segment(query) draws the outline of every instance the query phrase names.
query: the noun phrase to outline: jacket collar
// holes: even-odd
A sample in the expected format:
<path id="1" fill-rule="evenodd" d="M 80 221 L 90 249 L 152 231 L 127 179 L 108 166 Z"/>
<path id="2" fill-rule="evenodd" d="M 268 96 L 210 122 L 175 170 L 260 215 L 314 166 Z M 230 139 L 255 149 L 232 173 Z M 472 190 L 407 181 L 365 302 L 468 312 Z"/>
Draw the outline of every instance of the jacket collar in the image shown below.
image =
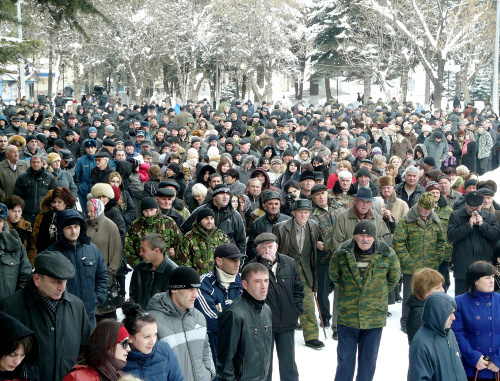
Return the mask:
<path id="1" fill-rule="evenodd" d="M 419 222 L 420 218 L 417 211 L 418 203 L 413 206 L 410 209 L 406 215 L 406 221 L 410 223 Z M 429 216 L 430 221 L 432 221 L 435 223 L 439 223 L 440 221 L 439 217 L 437 215 L 434 210 L 433 210 Z"/>

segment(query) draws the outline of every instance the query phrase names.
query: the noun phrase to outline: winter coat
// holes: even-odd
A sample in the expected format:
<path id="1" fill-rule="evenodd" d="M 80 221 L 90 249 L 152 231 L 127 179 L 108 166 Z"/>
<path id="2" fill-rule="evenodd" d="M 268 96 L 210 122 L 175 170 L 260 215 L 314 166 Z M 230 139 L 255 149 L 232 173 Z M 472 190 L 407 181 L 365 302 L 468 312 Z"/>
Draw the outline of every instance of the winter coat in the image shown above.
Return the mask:
<path id="1" fill-rule="evenodd" d="M 79 353 L 90 334 L 90 326 L 83 302 L 78 298 L 67 291 L 63 293 L 59 307 L 57 311 L 55 328 L 53 327 L 46 307 L 31 278 L 26 287 L 0 302 L 0 310 L 17 319 L 37 335 L 41 350 L 38 365 L 40 380 L 48 380 L 61 381 L 78 360 Z"/>
<path id="2" fill-rule="evenodd" d="M 406 325 L 408 340 L 409 344 L 417 332 L 422 325 L 423 324 L 422 319 L 422 313 L 423 315 L 425 301 L 419 300 L 413 293 L 409 298 L 406 304 L 409 309 Z"/>
<path id="3" fill-rule="evenodd" d="M 197 183 L 200 183 L 204 185 L 208 188 L 209 186 L 207 181 L 204 181 L 204 175 L 206 171 L 209 171 L 211 175 L 212 174 L 216 172 L 216 169 L 211 166 L 208 164 L 198 164 L 196 171 L 196 178 L 187 185 L 185 193 L 185 200 L 187 205 L 189 205 L 191 201 L 192 197 L 192 190 L 193 186 Z M 240 182 L 244 183 L 242 182 L 240 178 Z"/>
<path id="4" fill-rule="evenodd" d="M 13 195 L 16 181 L 19 176 L 25 173 L 28 169 L 30 167 L 28 163 L 20 160 L 17 163 L 16 169 L 13 171 L 10 167 L 8 159 L 6 159 L 0 162 L 0 198 L 2 199 L 7 196 Z"/>
<path id="5" fill-rule="evenodd" d="M 477 135 L 477 158 L 480 159 L 486 158 L 490 157 L 492 153 L 491 151 L 493 147 L 493 141 L 490 134 L 486 131 L 483 131 L 483 133 L 479 135 Z"/>
<path id="6" fill-rule="evenodd" d="M 391 196 L 388 200 L 386 204 L 386 208 L 389 210 L 396 221 L 397 222 L 403 217 L 406 215 L 409 209 L 408 204 L 400 199 L 396 197 L 396 193 L 394 191 Z"/>
<path id="7" fill-rule="evenodd" d="M 313 248 L 312 252 L 302 252 L 299 257 L 293 258 L 296 262 L 300 270 L 303 271 L 309 287 L 315 292 L 317 291 L 317 243 L 320 239 L 320 230 L 317 222 L 312 219 L 308 219 L 306 227 L 309 231 L 311 247 Z M 273 227 L 272 233 L 276 236 L 279 249 L 284 253 L 289 253 L 289 248 L 291 244 L 296 247 L 296 251 L 298 251 L 296 242 L 292 242 L 292 229 L 294 229 L 294 217 L 288 220 L 275 225 Z"/>
<path id="8" fill-rule="evenodd" d="M 388 306 L 387 294 L 397 285 L 400 278 L 400 269 L 399 262 L 395 253 L 386 243 L 378 239 L 374 241 L 373 247 L 374 251 L 365 273 L 365 277 L 361 278 L 356 262 L 354 237 L 340 245 L 334 254 L 329 266 L 329 272 L 330 278 L 339 289 L 338 306 L 338 324 L 358 329 L 367 329 L 380 328 L 386 325 Z"/>
<path id="9" fill-rule="evenodd" d="M 453 246 L 452 258 L 454 265 L 454 275 L 456 279 L 461 279 L 465 280 L 466 271 L 471 264 L 477 261 L 482 260 L 490 262 L 492 257 L 494 245 L 500 238 L 500 228 L 496 216 L 482 209 L 480 214 L 483 219 L 483 223 L 481 226 L 475 225 L 471 228 L 469 222 L 470 218 L 465 207 L 457 210 L 451 213 L 449 221 L 447 234 L 449 241 Z"/>
<path id="10" fill-rule="evenodd" d="M 440 167 L 442 162 L 446 159 L 448 152 L 448 142 L 443 138 L 439 143 L 435 139 L 435 133 L 433 133 L 425 140 L 424 145 L 427 150 L 427 155 L 434 158 L 438 167 Z"/>
<path id="11" fill-rule="evenodd" d="M 229 243 L 229 238 L 223 231 L 214 226 L 210 231 L 208 231 L 199 225 L 196 220 L 193 225 L 193 229 L 187 233 L 184 237 L 186 241 L 188 249 L 188 256 L 192 267 L 200 274 L 210 271 L 214 264 L 214 253 L 216 248 L 223 243 Z"/>
<path id="12" fill-rule="evenodd" d="M 87 226 L 85 221 L 76 210 L 67 210 L 60 211 L 58 217 L 59 241 L 49 247 L 47 250 L 52 251 L 58 251 L 63 255 L 72 263 L 75 268 L 75 276 L 67 281 L 67 290 L 79 298 L 84 302 L 87 313 L 90 319 L 94 316 L 96 305 L 100 304 L 105 300 L 107 293 L 109 280 L 107 268 L 102 255 L 98 247 L 90 241 L 86 234 Z M 76 219 L 80 220 L 80 234 L 76 245 L 68 243 L 64 238 L 61 227 L 68 219 Z"/>
<path id="13" fill-rule="evenodd" d="M 418 200 L 423 193 L 425 193 L 425 189 L 421 184 L 417 184 L 417 185 L 412 194 L 410 197 L 411 201 L 407 202 L 408 206 L 411 207 L 416 204 Z M 402 199 L 402 194 L 404 190 L 405 185 L 404 181 L 399 184 L 397 184 L 394 188 L 394 193 L 395 191 L 397 197 L 401 199 Z"/>
<path id="14" fill-rule="evenodd" d="M 26 250 L 22 243 L 16 238 L 6 231 L 0 233 L 0 300 L 1 300 L 13 294 L 18 290 L 24 288 L 31 274 L 31 265 L 27 257 Z"/>
<path id="15" fill-rule="evenodd" d="M 53 170 L 52 174 L 56 179 L 58 183 L 58 186 L 63 187 L 70 189 L 71 193 L 76 199 L 78 196 L 78 190 L 73 179 L 73 177 L 68 171 L 61 169 L 56 169 L 58 170 Z"/>
<path id="16" fill-rule="evenodd" d="M 186 219 L 180 228 L 182 232 L 186 233 L 191 230 L 194 222 L 195 221 L 200 210 L 204 208 L 212 209 L 215 215 L 215 223 L 216 227 L 226 233 L 231 243 L 235 244 L 239 249 L 241 253 L 246 253 L 246 237 L 244 223 L 240 214 L 235 210 L 234 210 L 230 204 L 223 208 L 219 208 L 214 205 L 212 200 L 209 203 L 201 206 L 194 210 L 190 217 Z"/>
<path id="17" fill-rule="evenodd" d="M 446 243 L 446 234 L 436 213 L 432 211 L 426 224 L 418 215 L 418 206 L 416 203 L 398 223 L 393 238 L 393 248 L 397 256 L 401 263 L 401 269 L 404 274 L 413 275 L 414 272 L 421 268 L 426 267 L 437 270 L 444 257 L 444 251 Z"/>
<path id="18" fill-rule="evenodd" d="M 160 340 L 168 343 L 176 355 L 185 380 L 188 381 L 211 381 L 215 376 L 215 368 L 212 360 L 207 333 L 207 328 L 205 318 L 198 310 L 194 308 L 181 311 L 174 305 L 169 292 L 157 293 L 150 301 L 147 307 L 148 311 L 156 318 L 158 329 L 158 337 Z"/>
<path id="19" fill-rule="evenodd" d="M 57 229 L 58 223 L 58 212 L 54 210 L 51 204 L 52 200 L 52 190 L 50 190 L 43 199 L 40 205 L 41 212 L 37 217 L 34 224 L 34 230 L 33 234 L 38 252 L 42 252 L 59 240 L 59 230 Z"/>
<path id="20" fill-rule="evenodd" d="M 96 369 L 92 367 L 85 365 L 77 365 L 64 377 L 63 381 L 101 381 L 100 375 Z"/>
<path id="21" fill-rule="evenodd" d="M 208 336 L 214 364 L 216 363 L 217 355 L 218 331 L 217 320 L 220 315 L 243 291 L 240 274 L 236 274 L 235 281 L 231 283 L 227 289 L 221 283 L 215 264 L 212 270 L 201 276 L 201 285 L 198 292 L 198 297 L 195 302 L 195 308 L 199 310 L 205 317 L 207 324 Z"/>
<path id="22" fill-rule="evenodd" d="M 38 373 L 38 369 L 36 365 L 39 357 L 39 343 L 36 334 L 16 319 L 6 313 L 0 312 L 0 335 L 2 338 L 2 344 L 0 344 L 0 351 L 3 353 L 12 348 L 8 348 L 14 341 L 28 337 L 32 340 L 33 346 L 30 352 L 13 371 L 0 371 L 0 380 L 11 380 L 34 381 L 39 380 Z"/>
<path id="23" fill-rule="evenodd" d="M 291 217 L 279 212 L 273 219 L 267 212 L 265 215 L 258 218 L 252 222 L 248 231 L 247 252 L 248 262 L 257 256 L 256 247 L 254 241 L 257 236 L 262 233 L 271 233 L 274 225 L 283 222 L 288 221 Z"/>
<path id="24" fill-rule="evenodd" d="M 84 198 L 86 198 L 87 194 L 90 193 L 92 186 L 91 175 L 91 171 L 96 165 L 96 160 L 94 155 L 85 154 L 78 159 L 76 165 L 76 181 L 78 185 L 78 193 Z"/>
<path id="25" fill-rule="evenodd" d="M 94 185 L 98 183 L 109 183 L 109 178 L 110 174 L 114 172 L 114 171 L 109 164 L 104 169 L 104 170 L 99 169 L 97 166 L 91 169 L 90 174 L 90 180 L 93 186 Z"/>
<path id="26" fill-rule="evenodd" d="M 467 379 L 463 366 L 460 359 L 460 352 L 455 335 L 452 329 L 445 329 L 445 324 L 449 316 L 456 308 L 456 304 L 452 298 L 445 294 L 441 293 L 433 293 L 426 301 L 422 318 L 424 323 L 414 337 L 410 344 L 409 358 L 408 381 L 432 380 L 433 381 L 466 381 Z"/>
<path id="27" fill-rule="evenodd" d="M 155 345 L 151 353 L 146 355 L 140 352 L 133 350 L 128 354 L 126 366 L 122 369 L 125 373 L 133 375 L 145 381 L 184 381 L 184 377 L 175 354 L 167 343 L 159 340 Z"/>
<path id="28" fill-rule="evenodd" d="M 467 153 L 462 155 L 461 160 L 461 164 L 466 166 L 469 170 L 470 172 L 474 172 L 476 171 L 477 159 L 477 151 L 478 149 L 477 142 L 473 141 L 470 141 L 467 146 Z"/>
<path id="29" fill-rule="evenodd" d="M 244 291 L 220 316 L 218 320 L 218 329 L 220 333 L 217 349 L 217 375 L 218 381 L 234 381 L 238 380 L 253 381 L 260 381 L 266 379 L 272 355 L 272 314 L 268 305 L 257 301 Z"/>
<path id="30" fill-rule="evenodd" d="M 167 257 L 166 256 L 159 266 L 153 271 L 151 263 L 140 262 L 134 269 L 130 280 L 129 293 L 130 299 L 139 304 L 144 310 L 153 296 L 158 293 L 168 291 L 169 279 L 173 270 L 178 267 L 177 264 Z"/>
<path id="31" fill-rule="evenodd" d="M 23 217 L 22 217 L 15 226 L 8 220 L 6 221 L 10 229 L 15 231 L 18 235 L 20 240 L 24 246 L 26 250 L 28 259 L 30 262 L 32 267 L 34 267 L 34 261 L 36 257 L 37 253 L 37 249 L 36 248 L 31 225 L 29 222 L 25 221 Z"/>
<path id="32" fill-rule="evenodd" d="M 476 364 L 482 355 L 489 355 L 493 364 L 500 364 L 500 326 L 494 321 L 500 314 L 500 294 L 493 292 L 481 292 L 477 291 L 476 295 L 469 293 L 464 294 L 454 297 L 457 304 L 456 318 L 452 327 L 456 337 L 462 356 L 462 362 L 468 377 L 474 377 L 476 373 Z M 479 371 L 478 379 L 494 379 L 496 375 L 491 371 L 487 369 Z"/>
<path id="33" fill-rule="evenodd" d="M 272 331 L 279 333 L 295 330 L 299 316 L 303 313 L 303 300 L 304 294 L 303 287 L 296 262 L 291 258 L 286 255 L 276 253 L 276 265 L 275 272 L 272 270 L 273 264 L 259 255 L 250 262 L 260 263 L 267 267 L 269 271 L 269 287 L 265 302 L 270 307 L 272 314 Z"/>
<path id="34" fill-rule="evenodd" d="M 121 212 L 118 207 L 115 199 L 110 199 L 105 206 L 104 215 L 116 225 L 118 229 L 122 243 L 122 246 L 124 246 L 125 240 L 125 236 L 127 231 L 125 222 Z"/>
<path id="35" fill-rule="evenodd" d="M 323 241 L 327 241 L 327 237 L 331 237 L 333 233 L 333 228 L 336 217 L 345 210 L 344 205 L 332 198 L 328 198 L 328 209 L 324 209 L 313 202 L 313 207 L 311 216 L 318 224 Z M 328 264 L 330 261 L 334 251 L 328 243 L 327 243 L 322 250 L 318 250 L 317 262 L 320 263 Z"/>
<path id="36" fill-rule="evenodd" d="M 248 184 L 248 182 L 250 178 L 251 173 L 254 171 L 256 167 L 258 162 L 256 157 L 250 154 L 251 155 L 247 155 L 243 160 L 242 158 L 242 163 L 239 169 L 239 181 L 244 184 Z M 252 166 L 247 171 L 247 164 L 251 162 Z"/>
<path id="37" fill-rule="evenodd" d="M 246 189 L 246 185 L 242 183 L 238 180 L 237 179 L 235 183 L 228 186 L 232 194 L 234 194 L 239 195 L 244 193 Z"/>
<path id="38" fill-rule="evenodd" d="M 39 147 L 37 147 L 35 153 L 31 153 L 26 145 L 19 153 L 19 160 L 21 160 L 29 162 L 32 156 L 37 155 L 42 157 L 46 157 L 47 156 L 47 152 L 43 149 Z"/>
<path id="39" fill-rule="evenodd" d="M 180 261 L 178 264 L 190 265 L 188 260 L 186 243 L 182 234 L 173 219 L 156 214 L 150 217 L 141 217 L 135 220 L 127 232 L 125 243 L 125 255 L 128 263 L 134 267 L 141 262 L 139 254 L 140 246 L 142 240 L 146 234 L 161 234 L 165 240 L 165 250 L 168 255 L 169 248 L 175 248 L 175 257 L 170 258 L 176 262 Z"/>
<path id="40" fill-rule="evenodd" d="M 392 144 L 390 151 L 390 156 L 396 156 L 400 157 L 402 161 L 404 161 L 406 157 L 406 151 L 408 150 L 412 150 L 412 145 L 410 141 L 405 137 L 404 136 L 400 143 L 397 139 L 396 139 Z"/>
<path id="41" fill-rule="evenodd" d="M 24 217 L 29 221 L 33 221 L 40 212 L 40 205 L 43 199 L 49 190 L 53 189 L 58 186 L 57 181 L 54 176 L 50 174 L 44 169 L 42 170 L 40 174 L 35 174 L 33 170 L 30 167 L 25 174 L 20 175 L 15 184 L 14 193 L 15 195 L 19 196 L 25 200 L 25 205 L 23 212 Z"/>

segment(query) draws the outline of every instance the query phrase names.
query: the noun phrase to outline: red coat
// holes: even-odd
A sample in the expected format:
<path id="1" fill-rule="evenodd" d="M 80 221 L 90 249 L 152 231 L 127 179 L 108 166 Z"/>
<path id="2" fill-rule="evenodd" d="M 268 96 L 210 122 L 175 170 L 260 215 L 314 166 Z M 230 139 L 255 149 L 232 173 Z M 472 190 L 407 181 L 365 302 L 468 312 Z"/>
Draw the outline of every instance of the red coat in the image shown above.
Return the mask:
<path id="1" fill-rule="evenodd" d="M 101 381 L 99 374 L 94 368 L 87 366 L 81 366 L 77 365 L 66 375 L 63 381 Z"/>

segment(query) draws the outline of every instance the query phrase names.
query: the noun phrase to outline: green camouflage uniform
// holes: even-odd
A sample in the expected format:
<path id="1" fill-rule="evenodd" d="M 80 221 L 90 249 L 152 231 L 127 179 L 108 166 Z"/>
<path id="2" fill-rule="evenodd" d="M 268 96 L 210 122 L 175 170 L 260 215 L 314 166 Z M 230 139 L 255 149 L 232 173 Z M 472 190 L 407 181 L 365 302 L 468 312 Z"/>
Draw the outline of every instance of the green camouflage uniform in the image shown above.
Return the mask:
<path id="1" fill-rule="evenodd" d="M 403 218 L 399 221 L 394 234 L 393 243 L 393 248 L 399 258 L 401 265 L 401 269 L 404 274 L 412 275 L 417 270 L 424 267 L 428 267 L 432 269 L 437 270 L 444 257 L 444 252 L 446 241 L 446 233 L 444 232 L 438 216 L 434 211 L 429 215 L 427 223 L 424 223 L 418 215 L 417 208 L 419 204 L 415 204 Z"/>
<path id="2" fill-rule="evenodd" d="M 333 197 L 329 197 L 328 202 L 328 210 L 326 210 L 313 203 L 313 207 L 311 215 L 311 218 L 318 222 L 321 237 L 331 237 L 333 233 L 333 227 L 335 219 L 339 213 L 345 210 L 343 205 L 335 200 Z M 326 241 L 332 241 L 324 239 L 324 247 L 322 251 L 318 250 L 317 263 L 329 263 L 333 254 L 333 248 Z"/>
<path id="3" fill-rule="evenodd" d="M 192 230 L 186 233 L 185 237 L 188 249 L 188 257 L 191 265 L 200 275 L 212 270 L 214 265 L 214 250 L 221 244 L 230 242 L 228 236 L 221 230 L 215 227 L 209 232 L 199 225 L 195 220 Z"/>
<path id="4" fill-rule="evenodd" d="M 187 246 L 184 238 L 180 230 L 173 219 L 166 216 L 157 215 L 150 217 L 140 217 L 134 221 L 127 232 L 125 240 L 125 253 L 128 264 L 134 267 L 142 261 L 139 255 L 140 245 L 144 236 L 148 234 L 159 234 L 163 236 L 165 240 L 165 255 L 169 255 L 169 249 L 174 247 L 175 251 L 174 257 L 170 257 L 173 261 L 179 265 L 191 266 L 187 254 Z"/>
<path id="5" fill-rule="evenodd" d="M 338 324 L 357 329 L 367 329 L 380 328 L 386 325 L 388 306 L 387 295 L 398 283 L 400 276 L 400 266 L 396 255 L 392 249 L 382 241 L 376 239 L 374 243 L 374 252 L 365 273 L 365 277 L 361 278 L 354 253 L 355 241 L 351 239 L 340 245 L 339 249 L 333 255 L 329 268 L 331 280 L 339 287 L 338 310 Z"/>
<path id="6" fill-rule="evenodd" d="M 443 207 L 438 207 L 434 210 L 440 219 L 443 231 L 446 233 L 448 229 L 448 225 L 450 216 L 454 209 L 447 205 Z M 445 234 L 445 243 L 444 248 L 443 261 L 447 261 L 447 262 L 451 261 L 452 257 L 453 246 L 450 243 L 447 237 L 447 234 Z"/>
<path id="7" fill-rule="evenodd" d="M 342 193 L 336 193 L 338 194 L 333 194 L 333 199 L 338 203 L 342 205 L 343 205 L 344 209 L 345 210 L 349 209 L 352 206 L 353 202 L 353 197 L 350 195 Z"/>

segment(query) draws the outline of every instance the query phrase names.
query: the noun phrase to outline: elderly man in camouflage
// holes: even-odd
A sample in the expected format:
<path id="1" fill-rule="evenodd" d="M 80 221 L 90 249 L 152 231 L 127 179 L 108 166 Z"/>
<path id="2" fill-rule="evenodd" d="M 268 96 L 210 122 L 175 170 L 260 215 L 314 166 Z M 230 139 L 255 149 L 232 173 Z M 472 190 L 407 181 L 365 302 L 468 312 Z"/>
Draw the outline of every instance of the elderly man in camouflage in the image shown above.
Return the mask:
<path id="1" fill-rule="evenodd" d="M 141 243 L 146 234 L 159 234 L 163 236 L 165 240 L 165 246 L 170 258 L 179 265 L 191 265 L 187 256 L 187 251 L 184 237 L 173 219 L 167 216 L 162 216 L 157 203 L 155 199 L 150 197 L 144 197 L 140 205 L 141 213 L 140 217 L 134 220 L 127 232 L 124 251 L 127 259 L 128 264 L 134 267 L 141 261 L 139 252 Z"/>
<path id="2" fill-rule="evenodd" d="M 332 329 L 336 330 L 337 324 L 336 303 L 334 303 L 334 311 L 330 312 L 330 308 L 329 295 L 331 291 L 331 283 L 328 272 L 328 268 L 333 252 L 332 248 L 325 242 L 322 248 L 318 247 L 317 262 L 318 284 L 318 303 L 323 322 L 327 328 L 330 324 L 330 319 L 332 319 Z M 322 184 L 315 184 L 311 190 L 311 195 L 313 203 L 313 207 L 311 217 L 318 223 L 322 237 L 331 236 L 335 219 L 338 214 L 345 210 L 343 205 L 332 198 L 328 196 L 328 190 L 326 186 Z M 336 298 L 338 293 L 335 290 L 334 297 Z"/>
<path id="3" fill-rule="evenodd" d="M 417 202 L 399 222 L 394 233 L 393 244 L 393 248 L 397 255 L 400 261 L 403 274 L 403 296 L 401 324 L 401 330 L 406 333 L 406 322 L 409 311 L 407 303 L 412 292 L 411 284 L 414 272 L 420 268 L 427 267 L 437 271 L 443 259 L 446 242 L 446 232 L 444 231 L 439 218 L 434 210 L 435 204 L 434 197 L 429 191 L 420 196 Z"/>
<path id="4" fill-rule="evenodd" d="M 186 233 L 185 239 L 188 249 L 188 257 L 192 267 L 201 275 L 211 271 L 214 265 L 214 253 L 217 247 L 225 243 L 229 243 L 229 238 L 224 232 L 215 226 L 215 215 L 212 209 L 205 208 L 198 213 L 195 221 L 192 226 L 192 230 Z"/>
<path id="5" fill-rule="evenodd" d="M 334 254 L 330 263 L 330 278 L 339 289 L 338 310 L 338 335 L 336 381 L 349 381 L 353 380 L 356 361 L 356 353 L 358 353 L 358 366 L 357 381 L 369 381 L 373 379 L 383 327 L 386 325 L 388 306 L 387 294 L 397 285 L 400 277 L 400 270 L 398 258 L 392 249 L 384 242 L 376 238 L 377 234 L 375 225 L 372 221 L 365 219 L 360 221 L 355 225 L 352 238 L 341 244 Z"/>

